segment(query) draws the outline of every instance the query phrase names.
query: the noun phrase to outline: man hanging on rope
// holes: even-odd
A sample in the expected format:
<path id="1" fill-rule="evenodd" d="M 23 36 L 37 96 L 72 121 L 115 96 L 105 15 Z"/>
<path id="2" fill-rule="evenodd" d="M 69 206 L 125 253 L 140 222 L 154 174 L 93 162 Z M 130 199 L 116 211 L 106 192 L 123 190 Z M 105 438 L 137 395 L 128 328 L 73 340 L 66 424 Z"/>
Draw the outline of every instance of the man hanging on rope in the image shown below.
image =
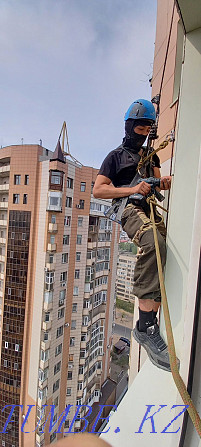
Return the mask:
<path id="1" fill-rule="evenodd" d="M 170 372 L 170 366 L 168 348 L 160 334 L 156 316 L 160 305 L 161 298 L 152 223 L 151 224 L 149 207 L 144 208 L 135 205 L 128 200 L 127 206 L 123 212 L 121 221 L 123 230 L 127 233 L 130 239 L 140 247 L 142 253 L 138 257 L 135 268 L 134 277 L 134 294 L 139 298 L 139 318 L 133 331 L 134 338 L 145 348 L 151 361 L 157 366 Z M 134 186 L 129 186 L 135 176 L 137 171 L 137 167 L 144 149 L 142 147 L 156 119 L 155 108 L 151 102 L 143 99 L 140 99 L 132 103 L 125 115 L 125 136 L 121 145 L 116 149 L 110 152 L 103 162 L 100 169 L 94 187 L 93 192 L 94 198 L 114 199 L 126 197 L 136 193 L 146 196 L 150 193 L 151 186 L 143 180 Z M 162 264 L 164 268 L 166 258 L 165 229 L 162 216 L 156 213 L 157 230 Z M 160 177 L 160 161 L 158 156 L 154 153 L 151 163 L 152 175 L 157 178 L 160 178 L 160 189 L 165 190 L 170 189 L 171 183 L 171 176 Z"/>

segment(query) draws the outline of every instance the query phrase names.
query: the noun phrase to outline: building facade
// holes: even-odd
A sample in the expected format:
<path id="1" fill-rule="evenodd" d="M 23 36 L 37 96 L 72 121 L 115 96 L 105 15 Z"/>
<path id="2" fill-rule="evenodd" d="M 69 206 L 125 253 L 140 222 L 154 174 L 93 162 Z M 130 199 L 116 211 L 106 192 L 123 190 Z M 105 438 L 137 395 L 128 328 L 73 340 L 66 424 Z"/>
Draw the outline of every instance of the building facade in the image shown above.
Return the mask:
<path id="1" fill-rule="evenodd" d="M 135 296 L 133 292 L 134 274 L 134 270 L 136 261 L 136 255 L 133 255 L 129 252 L 120 252 L 118 256 L 117 274 L 116 287 L 116 298 L 122 299 L 124 300 L 133 302 L 135 298 Z"/>
<path id="2" fill-rule="evenodd" d="M 104 212 L 111 203 L 107 200 L 93 199 L 92 190 L 97 173 L 96 169 L 86 167 L 64 158 L 59 142 L 54 153 L 37 145 L 10 146 L 0 150 L 0 327 L 1 332 L 0 401 L 1 409 L 6 405 L 24 406 L 14 408 L 12 423 L 8 424 L 6 433 L 0 433 L 0 444 L 4 447 L 42 447 L 63 437 L 71 424 L 77 405 L 91 405 L 99 401 L 101 386 L 109 374 L 109 367 L 119 231 L 118 226 L 104 217 Z M 60 433 L 56 433 L 59 425 L 59 417 L 68 405 L 72 406 Z M 10 408 L 5 408 L 0 417 L 0 426 L 4 427 L 10 412 Z M 82 413 L 80 412 L 70 431 L 80 431 Z M 45 423 L 51 410 L 53 416 Z M 24 422 L 24 430 L 20 429 Z"/>

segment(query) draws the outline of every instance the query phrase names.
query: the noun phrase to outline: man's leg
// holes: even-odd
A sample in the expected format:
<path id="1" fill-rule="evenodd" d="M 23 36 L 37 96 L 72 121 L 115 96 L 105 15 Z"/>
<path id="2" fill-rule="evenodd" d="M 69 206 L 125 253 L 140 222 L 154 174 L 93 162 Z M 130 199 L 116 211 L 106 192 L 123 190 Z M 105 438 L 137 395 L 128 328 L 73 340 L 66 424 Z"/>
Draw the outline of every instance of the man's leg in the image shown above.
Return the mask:
<path id="1" fill-rule="evenodd" d="M 141 209 L 135 207 L 131 207 L 124 212 L 122 220 L 123 228 L 134 242 L 142 249 L 142 253 L 138 258 L 135 268 L 134 277 L 134 293 L 139 297 L 139 319 L 133 332 L 134 337 L 146 350 L 151 361 L 157 366 L 163 369 L 170 371 L 169 355 L 167 347 L 160 335 L 158 326 L 156 323 L 156 314 L 160 304 L 160 289 L 157 264 L 156 255 L 152 224 L 150 220 Z M 164 268 L 166 257 L 166 244 L 163 236 L 157 231 L 162 264 Z"/>

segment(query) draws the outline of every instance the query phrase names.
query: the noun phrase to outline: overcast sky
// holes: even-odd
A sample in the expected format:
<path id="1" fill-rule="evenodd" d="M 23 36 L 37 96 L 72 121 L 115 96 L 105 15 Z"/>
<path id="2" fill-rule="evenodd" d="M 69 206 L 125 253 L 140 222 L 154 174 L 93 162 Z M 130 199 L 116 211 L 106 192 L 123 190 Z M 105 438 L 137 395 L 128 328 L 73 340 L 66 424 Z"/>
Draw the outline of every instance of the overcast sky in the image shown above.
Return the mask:
<path id="1" fill-rule="evenodd" d="M 64 119 L 67 123 L 70 147 L 72 155 L 85 165 L 99 167 L 106 154 L 120 144 L 124 133 L 124 114 L 131 103 L 138 98 L 151 98 L 151 91 L 149 82 L 152 72 L 156 19 L 156 0 L 5 0 L 1 0 L 0 4 L 1 104 L 0 135 L 0 145 L 21 144 L 21 138 L 28 144 L 36 144 L 41 138 L 44 147 L 54 150 Z"/>

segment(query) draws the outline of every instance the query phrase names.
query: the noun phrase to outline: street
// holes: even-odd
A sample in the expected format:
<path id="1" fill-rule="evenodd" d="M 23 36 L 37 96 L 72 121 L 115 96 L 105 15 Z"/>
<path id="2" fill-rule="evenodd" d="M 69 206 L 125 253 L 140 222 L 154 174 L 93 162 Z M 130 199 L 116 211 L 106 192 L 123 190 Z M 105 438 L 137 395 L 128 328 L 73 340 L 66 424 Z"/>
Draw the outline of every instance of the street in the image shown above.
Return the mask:
<path id="1" fill-rule="evenodd" d="M 129 339 L 130 341 L 131 337 L 131 329 L 125 326 L 119 325 L 120 324 L 115 324 L 114 329 L 113 327 L 113 332 L 114 334 L 118 334 L 119 336 L 123 336 Z"/>

